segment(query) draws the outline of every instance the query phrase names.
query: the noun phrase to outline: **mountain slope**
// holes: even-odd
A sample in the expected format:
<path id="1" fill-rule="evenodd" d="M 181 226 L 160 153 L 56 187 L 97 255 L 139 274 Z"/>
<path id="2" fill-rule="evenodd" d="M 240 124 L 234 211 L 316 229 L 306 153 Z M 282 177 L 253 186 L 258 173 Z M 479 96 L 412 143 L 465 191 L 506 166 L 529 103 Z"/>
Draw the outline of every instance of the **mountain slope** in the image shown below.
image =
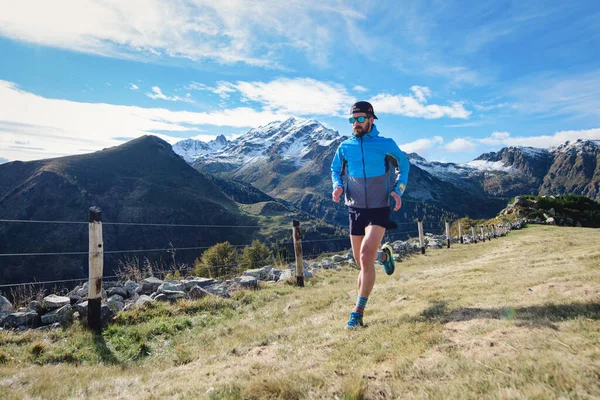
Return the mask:
<path id="1" fill-rule="evenodd" d="M 237 204 L 218 187 L 210 177 L 193 169 L 173 151 L 169 144 L 153 136 L 145 136 L 120 146 L 89 154 L 22 163 L 16 162 L 0 165 L 0 218 L 7 219 L 66 221 L 87 221 L 89 206 L 101 207 L 103 222 L 156 223 L 165 224 L 254 225 L 253 220 L 242 214 Z M 228 240 L 232 243 L 250 243 L 253 229 L 225 229 L 189 228 L 113 225 L 106 224 L 104 228 L 105 250 L 120 250 L 166 248 L 171 243 L 176 247 L 194 247 L 211 245 L 219 241 Z M 0 233 L 4 239 L 0 243 L 0 253 L 55 252 L 87 251 L 87 224 L 18 224 L 0 224 Z M 32 257 L 3 259 L 0 281 L 8 283 L 35 279 L 39 280 L 69 278 L 87 275 L 87 257 L 68 257 L 50 257 L 42 260 Z M 108 255 L 105 274 L 110 274 L 117 266 L 118 257 Z M 192 261 L 201 251 L 178 254 L 178 261 Z M 163 251 L 148 255 L 150 259 L 168 261 L 170 256 Z"/>
<path id="2" fill-rule="evenodd" d="M 546 175 L 543 179 L 543 183 L 540 189 L 540 194 L 553 194 L 557 195 L 572 194 L 582 195 L 600 201 L 600 140 L 595 141 L 589 140 L 579 140 L 572 143 L 568 142 L 553 149 L 554 160 Z"/>

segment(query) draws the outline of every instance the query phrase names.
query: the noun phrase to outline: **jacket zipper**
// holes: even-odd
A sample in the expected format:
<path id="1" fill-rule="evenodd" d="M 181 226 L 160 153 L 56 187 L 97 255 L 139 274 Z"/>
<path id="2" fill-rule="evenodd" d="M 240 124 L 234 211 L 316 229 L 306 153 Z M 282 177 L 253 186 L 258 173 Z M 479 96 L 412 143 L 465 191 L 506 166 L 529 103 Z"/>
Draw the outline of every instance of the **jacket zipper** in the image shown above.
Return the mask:
<path id="1" fill-rule="evenodd" d="M 365 203 L 365 208 L 370 208 L 368 207 L 367 190 L 367 181 L 366 168 L 364 156 L 363 141 L 363 137 L 360 137 L 360 141 L 361 153 L 363 169 L 364 183 Z"/>

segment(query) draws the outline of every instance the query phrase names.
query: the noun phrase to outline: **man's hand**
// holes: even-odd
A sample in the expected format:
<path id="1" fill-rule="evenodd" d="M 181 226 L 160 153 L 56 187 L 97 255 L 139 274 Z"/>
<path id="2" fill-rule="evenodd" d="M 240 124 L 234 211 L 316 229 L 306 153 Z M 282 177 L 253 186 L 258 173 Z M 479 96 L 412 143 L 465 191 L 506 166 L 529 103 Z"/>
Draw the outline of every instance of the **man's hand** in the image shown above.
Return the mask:
<path id="1" fill-rule="evenodd" d="M 393 210 L 396 211 L 397 211 L 401 208 L 402 204 L 401 196 L 397 193 L 396 192 L 392 192 L 391 195 L 394 198 L 395 202 L 395 206 Z"/>
<path id="2" fill-rule="evenodd" d="M 333 191 L 332 194 L 332 198 L 334 202 L 338 203 L 343 192 L 343 188 L 341 186 L 337 186 Z"/>

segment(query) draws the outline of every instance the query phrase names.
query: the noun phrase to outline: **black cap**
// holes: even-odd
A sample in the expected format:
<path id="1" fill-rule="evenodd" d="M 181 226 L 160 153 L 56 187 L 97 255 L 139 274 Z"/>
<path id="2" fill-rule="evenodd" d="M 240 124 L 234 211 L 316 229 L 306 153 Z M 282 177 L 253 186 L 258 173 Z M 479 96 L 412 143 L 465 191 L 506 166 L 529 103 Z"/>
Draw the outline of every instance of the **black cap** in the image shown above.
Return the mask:
<path id="1" fill-rule="evenodd" d="M 363 112 L 371 115 L 375 118 L 373 119 L 378 119 L 374 112 L 373 107 L 369 102 L 364 101 L 360 101 L 353 104 L 350 111 L 350 114 L 357 112 Z"/>

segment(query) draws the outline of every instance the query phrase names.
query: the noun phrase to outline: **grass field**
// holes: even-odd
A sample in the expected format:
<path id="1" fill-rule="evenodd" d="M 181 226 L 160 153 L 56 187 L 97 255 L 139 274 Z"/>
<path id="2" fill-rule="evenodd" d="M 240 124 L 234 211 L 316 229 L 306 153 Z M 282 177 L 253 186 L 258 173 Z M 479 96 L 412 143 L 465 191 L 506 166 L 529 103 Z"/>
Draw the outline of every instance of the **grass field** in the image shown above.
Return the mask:
<path id="1" fill-rule="evenodd" d="M 366 310 L 364 328 L 350 332 L 343 329 L 356 298 L 356 270 L 348 267 L 338 271 L 321 271 L 301 289 L 288 284 L 265 285 L 258 292 L 239 292 L 230 299 L 209 298 L 175 305 L 159 304 L 144 311 L 120 315 L 117 323 L 96 336 L 76 324 L 65 330 L 20 333 L 0 332 L 0 399 L 124 398 L 145 399 L 170 398 L 316 399 L 469 398 L 527 399 L 536 398 L 600 398 L 600 229 L 532 226 L 488 242 L 430 251 L 425 255 L 415 255 L 397 264 L 396 273 L 389 277 L 380 271 Z"/>

